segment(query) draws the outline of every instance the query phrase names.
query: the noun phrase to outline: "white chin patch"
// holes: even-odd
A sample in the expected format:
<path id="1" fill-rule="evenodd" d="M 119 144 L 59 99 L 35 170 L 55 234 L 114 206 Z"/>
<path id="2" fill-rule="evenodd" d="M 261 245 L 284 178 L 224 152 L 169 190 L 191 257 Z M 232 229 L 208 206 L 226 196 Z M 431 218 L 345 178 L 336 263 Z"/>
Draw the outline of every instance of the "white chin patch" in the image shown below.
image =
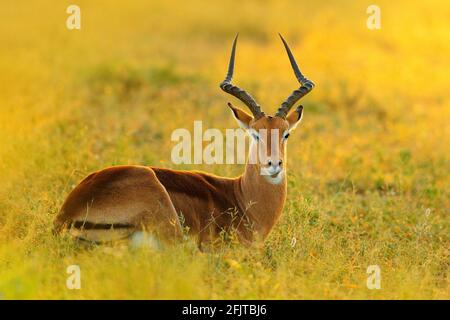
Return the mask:
<path id="1" fill-rule="evenodd" d="M 264 177 L 269 183 L 274 184 L 280 184 L 284 179 L 284 170 L 283 170 L 276 175 L 264 175 Z"/>
<path id="2" fill-rule="evenodd" d="M 130 238 L 131 246 L 134 248 L 149 248 L 158 251 L 162 249 L 161 243 L 160 242 L 155 236 L 150 233 L 142 231 L 135 231 Z"/>

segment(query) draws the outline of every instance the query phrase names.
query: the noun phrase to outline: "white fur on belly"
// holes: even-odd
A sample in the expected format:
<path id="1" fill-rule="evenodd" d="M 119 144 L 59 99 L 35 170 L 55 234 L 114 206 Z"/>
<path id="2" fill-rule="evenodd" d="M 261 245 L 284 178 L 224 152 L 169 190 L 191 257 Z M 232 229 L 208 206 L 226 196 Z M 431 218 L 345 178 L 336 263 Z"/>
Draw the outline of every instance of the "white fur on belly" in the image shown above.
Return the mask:
<path id="1" fill-rule="evenodd" d="M 134 248 L 150 248 L 156 250 L 161 250 L 162 248 L 160 241 L 153 235 L 150 233 L 142 231 L 135 231 L 130 238 L 131 246 Z"/>

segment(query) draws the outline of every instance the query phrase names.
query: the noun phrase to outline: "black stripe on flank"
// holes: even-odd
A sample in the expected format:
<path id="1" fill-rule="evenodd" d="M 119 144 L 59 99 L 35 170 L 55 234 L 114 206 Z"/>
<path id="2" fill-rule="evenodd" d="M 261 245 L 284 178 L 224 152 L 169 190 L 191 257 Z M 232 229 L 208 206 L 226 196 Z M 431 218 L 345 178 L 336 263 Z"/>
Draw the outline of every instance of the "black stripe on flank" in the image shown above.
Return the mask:
<path id="1" fill-rule="evenodd" d="M 118 223 L 114 224 L 93 223 L 86 221 L 76 221 L 72 223 L 71 227 L 78 229 L 91 230 L 100 230 L 121 229 L 125 229 L 134 228 L 135 226 L 131 224 Z"/>

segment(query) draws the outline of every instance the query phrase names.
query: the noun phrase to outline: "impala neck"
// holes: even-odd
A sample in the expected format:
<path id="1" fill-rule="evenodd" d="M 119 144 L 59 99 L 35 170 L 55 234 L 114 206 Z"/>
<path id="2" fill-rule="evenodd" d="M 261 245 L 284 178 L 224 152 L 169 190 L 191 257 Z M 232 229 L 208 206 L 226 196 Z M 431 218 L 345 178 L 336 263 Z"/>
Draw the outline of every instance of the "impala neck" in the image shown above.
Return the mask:
<path id="1" fill-rule="evenodd" d="M 257 165 L 247 163 L 244 173 L 238 178 L 235 191 L 242 210 L 246 213 L 248 217 L 251 221 L 257 234 L 264 239 L 265 239 L 281 214 L 285 203 L 287 190 L 286 177 L 286 168 L 284 168 L 283 178 L 279 183 L 275 184 L 269 182 L 266 177 L 261 175 Z"/>

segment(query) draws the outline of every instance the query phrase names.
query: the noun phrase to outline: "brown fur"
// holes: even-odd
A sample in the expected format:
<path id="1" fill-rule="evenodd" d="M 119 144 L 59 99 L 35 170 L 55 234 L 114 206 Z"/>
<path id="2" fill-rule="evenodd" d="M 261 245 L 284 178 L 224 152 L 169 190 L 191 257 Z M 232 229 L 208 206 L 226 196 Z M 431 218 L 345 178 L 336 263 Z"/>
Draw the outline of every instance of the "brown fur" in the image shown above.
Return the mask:
<path id="1" fill-rule="evenodd" d="M 286 198 L 286 177 L 278 184 L 271 184 L 259 172 L 268 159 L 262 159 L 259 163 L 246 165 L 244 174 L 236 178 L 219 177 L 202 172 L 173 170 L 154 167 L 132 166 L 116 166 L 92 173 L 83 180 L 68 196 L 54 222 L 55 230 L 58 232 L 65 228 L 71 229 L 74 236 L 91 241 L 113 240 L 127 237 L 137 230 L 148 230 L 167 242 L 182 239 L 181 221 L 188 229 L 190 234 L 198 236 L 199 244 L 212 242 L 217 239 L 223 230 L 227 235 L 233 229 L 242 243 L 249 244 L 257 238 L 265 239 L 281 214 Z M 252 129 L 277 129 L 283 132 L 300 119 L 301 114 L 284 120 L 276 117 L 264 117 L 256 120 L 241 110 L 233 107 L 233 113 L 240 122 Z M 285 146 L 280 133 L 279 144 L 280 153 L 279 158 L 283 160 Z M 270 147 L 270 140 L 266 142 Z"/>

